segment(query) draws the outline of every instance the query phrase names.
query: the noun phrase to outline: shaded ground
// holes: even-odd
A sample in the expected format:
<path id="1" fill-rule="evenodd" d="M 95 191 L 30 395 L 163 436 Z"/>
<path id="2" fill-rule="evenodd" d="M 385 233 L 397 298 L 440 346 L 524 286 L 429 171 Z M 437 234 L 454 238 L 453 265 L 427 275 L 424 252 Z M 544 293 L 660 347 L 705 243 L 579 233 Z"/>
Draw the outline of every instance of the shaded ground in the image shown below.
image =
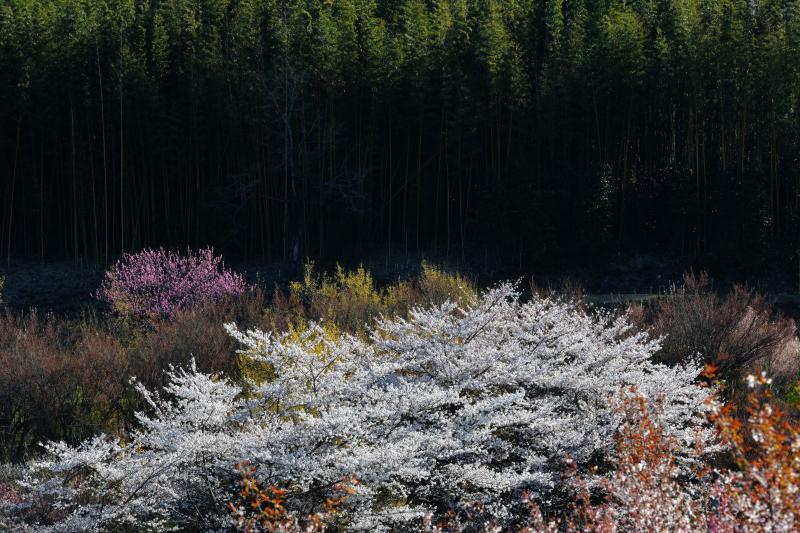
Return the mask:
<path id="1" fill-rule="evenodd" d="M 487 257 L 463 260 L 441 257 L 429 257 L 430 261 L 462 272 L 472 277 L 481 285 L 490 285 L 502 280 L 520 280 L 523 290 L 527 290 L 533 282 L 540 286 L 578 286 L 603 301 L 625 301 L 643 295 L 667 292 L 673 284 L 681 282 L 683 272 L 689 269 L 685 262 L 661 260 L 650 256 L 637 256 L 614 263 L 524 274 L 516 265 L 495 264 Z M 70 314 L 98 304 L 92 296 L 102 280 L 103 272 L 100 268 L 80 266 L 70 261 L 50 261 L 43 264 L 38 261 L 16 260 L 9 265 L 0 264 L 0 275 L 6 278 L 3 301 L 11 309 L 26 309 L 35 307 L 44 312 Z M 793 315 L 800 306 L 796 281 L 790 273 L 774 272 L 747 273 L 737 272 L 735 266 L 709 270 L 716 287 L 723 290 L 738 282 L 744 282 L 771 297 L 779 307 Z M 244 274 L 250 282 L 259 284 L 269 290 L 276 285 L 283 285 L 302 277 L 303 265 L 298 262 L 269 263 L 248 262 L 228 264 Z M 421 257 L 408 255 L 369 259 L 363 262 L 380 284 L 415 275 L 419 272 Z M 333 271 L 335 263 L 321 262 L 317 264 L 317 271 Z M 357 263 L 347 262 L 345 267 L 356 267 Z"/>
<path id="2" fill-rule="evenodd" d="M 3 290 L 3 303 L 12 309 L 27 309 L 33 307 L 45 312 L 67 313 L 76 311 L 93 303 L 93 294 L 102 279 L 102 271 L 92 268 L 80 267 L 69 261 L 50 262 L 43 264 L 32 261 L 13 261 L 10 266 L 5 264 L 0 267 L 0 276 L 5 277 L 5 286 Z"/>

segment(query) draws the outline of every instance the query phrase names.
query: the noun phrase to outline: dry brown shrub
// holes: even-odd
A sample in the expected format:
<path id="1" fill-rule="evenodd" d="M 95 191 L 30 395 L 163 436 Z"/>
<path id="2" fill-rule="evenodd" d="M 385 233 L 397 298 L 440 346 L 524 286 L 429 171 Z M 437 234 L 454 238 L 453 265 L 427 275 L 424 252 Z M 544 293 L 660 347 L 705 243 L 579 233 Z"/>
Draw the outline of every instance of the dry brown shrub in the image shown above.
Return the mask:
<path id="1" fill-rule="evenodd" d="M 130 377 L 135 377 L 150 389 L 162 386 L 168 365 L 186 365 L 193 357 L 201 371 L 224 373 L 235 378 L 238 370 L 236 344 L 223 328 L 224 323 L 235 321 L 243 327 L 265 327 L 263 321 L 264 296 L 256 290 L 243 295 L 197 306 L 177 313 L 169 320 L 152 321 L 147 323 L 87 318 L 73 320 L 35 312 L 23 313 L 6 312 L 0 316 L 0 461 L 15 461 L 25 459 L 38 451 L 37 443 L 49 440 L 65 440 L 73 444 L 99 433 L 123 436 L 133 420 L 133 412 L 141 406 L 139 397 L 130 385 Z"/>
<path id="2" fill-rule="evenodd" d="M 41 440 L 65 440 L 75 442 L 99 432 L 113 432 L 120 429 L 122 422 L 119 416 L 121 402 L 127 385 L 127 358 L 119 342 L 107 333 L 84 324 L 75 323 L 32 312 L 15 316 L 9 313 L 0 317 L 0 458 L 7 460 L 21 460 L 31 451 L 33 444 Z"/>
<path id="3" fill-rule="evenodd" d="M 242 328 L 265 327 L 265 299 L 262 291 L 256 289 L 245 294 L 216 301 L 209 301 L 189 309 L 177 311 L 171 318 L 152 322 L 131 344 L 129 349 L 131 362 L 130 373 L 147 386 L 152 388 L 163 384 L 164 372 L 169 366 L 187 366 L 191 359 L 195 360 L 198 370 L 211 373 L 222 373 L 233 378 L 237 378 L 237 344 L 224 329 L 224 324 L 234 322 Z"/>
<path id="4" fill-rule="evenodd" d="M 541 284 L 532 279 L 530 285 L 532 293 L 543 298 L 558 298 L 570 300 L 577 302 L 581 302 L 585 300 L 586 296 L 585 290 L 581 284 L 569 278 L 566 278 L 556 283 L 551 283 Z"/>
<path id="5" fill-rule="evenodd" d="M 719 367 L 721 376 L 738 380 L 748 373 L 766 370 L 781 384 L 793 379 L 800 369 L 800 359 L 794 321 L 774 312 L 762 296 L 746 287 L 738 285 L 723 297 L 714 291 L 706 273 L 697 276 L 690 274 L 685 275 L 683 284 L 653 303 L 635 304 L 628 309 L 628 317 L 635 323 L 664 338 L 662 348 L 656 357 L 669 364 L 679 363 L 697 354 Z"/>

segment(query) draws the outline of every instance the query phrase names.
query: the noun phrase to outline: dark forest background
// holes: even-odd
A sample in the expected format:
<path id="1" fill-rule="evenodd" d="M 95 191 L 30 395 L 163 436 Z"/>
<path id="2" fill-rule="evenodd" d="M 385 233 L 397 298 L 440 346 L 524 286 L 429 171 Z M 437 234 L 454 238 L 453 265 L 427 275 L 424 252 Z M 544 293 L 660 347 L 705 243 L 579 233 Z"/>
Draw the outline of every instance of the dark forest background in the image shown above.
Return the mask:
<path id="1" fill-rule="evenodd" d="M 800 0 L 4 0 L 0 6 L 0 246 L 5 257 L 71 258 L 82 264 L 107 264 L 123 252 L 150 246 L 180 247 L 213 244 L 219 252 L 243 260 L 277 261 L 297 258 L 436 253 L 446 257 L 489 256 L 528 265 L 558 265 L 635 254 L 704 258 L 722 263 L 797 265 L 800 217 Z"/>

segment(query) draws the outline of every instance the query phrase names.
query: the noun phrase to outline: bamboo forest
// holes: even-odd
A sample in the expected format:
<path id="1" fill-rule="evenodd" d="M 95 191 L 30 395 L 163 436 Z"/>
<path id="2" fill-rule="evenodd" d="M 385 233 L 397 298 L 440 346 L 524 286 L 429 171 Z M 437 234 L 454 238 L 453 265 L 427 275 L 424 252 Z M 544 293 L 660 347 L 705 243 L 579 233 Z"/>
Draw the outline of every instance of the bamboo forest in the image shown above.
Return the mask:
<path id="1" fill-rule="evenodd" d="M 789 0 L 308 0 L 7 0 L 0 8 L 0 166 L 3 178 L 0 242 L 5 256 L 64 257 L 105 265 L 120 253 L 148 246 L 197 246 L 208 242 L 237 257 L 266 259 L 433 252 L 454 256 L 490 253 L 532 265 L 594 254 L 647 251 L 686 256 L 708 254 L 728 260 L 752 261 L 753 251 L 793 263 L 800 240 L 798 150 L 800 123 L 800 2 Z"/>

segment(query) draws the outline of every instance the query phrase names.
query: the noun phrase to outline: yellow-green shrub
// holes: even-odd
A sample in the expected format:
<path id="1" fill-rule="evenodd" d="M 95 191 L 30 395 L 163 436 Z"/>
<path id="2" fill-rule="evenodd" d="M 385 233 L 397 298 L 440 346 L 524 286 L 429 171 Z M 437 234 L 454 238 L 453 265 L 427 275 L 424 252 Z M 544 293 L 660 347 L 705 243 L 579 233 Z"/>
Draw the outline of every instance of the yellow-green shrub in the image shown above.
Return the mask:
<path id="1" fill-rule="evenodd" d="M 460 274 L 448 271 L 436 265 L 423 261 L 419 277 L 401 281 L 387 288 L 384 299 L 387 310 L 390 314 L 404 315 L 416 305 L 441 304 L 448 300 L 456 302 L 460 305 L 469 305 L 475 302 L 478 295 L 478 289 L 474 282 Z"/>
<path id="2" fill-rule="evenodd" d="M 313 261 L 306 264 L 303 280 L 291 283 L 288 296 L 276 292 L 272 308 L 274 326 L 284 325 L 282 329 L 299 319 L 321 320 L 333 323 L 343 331 L 354 333 L 364 332 L 378 315 L 405 315 L 416 305 L 440 304 L 447 300 L 452 300 L 462 305 L 468 305 L 476 300 L 478 292 L 476 285 L 462 275 L 449 272 L 442 268 L 426 262 L 422 263 L 420 275 L 411 279 L 398 281 L 384 288 L 377 287 L 372 274 L 362 266 L 349 272 L 338 264 L 333 275 L 315 273 Z"/>
<path id="3" fill-rule="evenodd" d="M 335 275 L 315 274 L 313 261 L 306 264 L 303 282 L 293 282 L 290 286 L 290 294 L 304 303 L 310 318 L 332 321 L 344 330 L 354 332 L 361 331 L 372 319 L 384 310 L 382 293 L 376 289 L 372 274 L 361 265 L 355 271 L 346 271 L 337 263 Z"/>

